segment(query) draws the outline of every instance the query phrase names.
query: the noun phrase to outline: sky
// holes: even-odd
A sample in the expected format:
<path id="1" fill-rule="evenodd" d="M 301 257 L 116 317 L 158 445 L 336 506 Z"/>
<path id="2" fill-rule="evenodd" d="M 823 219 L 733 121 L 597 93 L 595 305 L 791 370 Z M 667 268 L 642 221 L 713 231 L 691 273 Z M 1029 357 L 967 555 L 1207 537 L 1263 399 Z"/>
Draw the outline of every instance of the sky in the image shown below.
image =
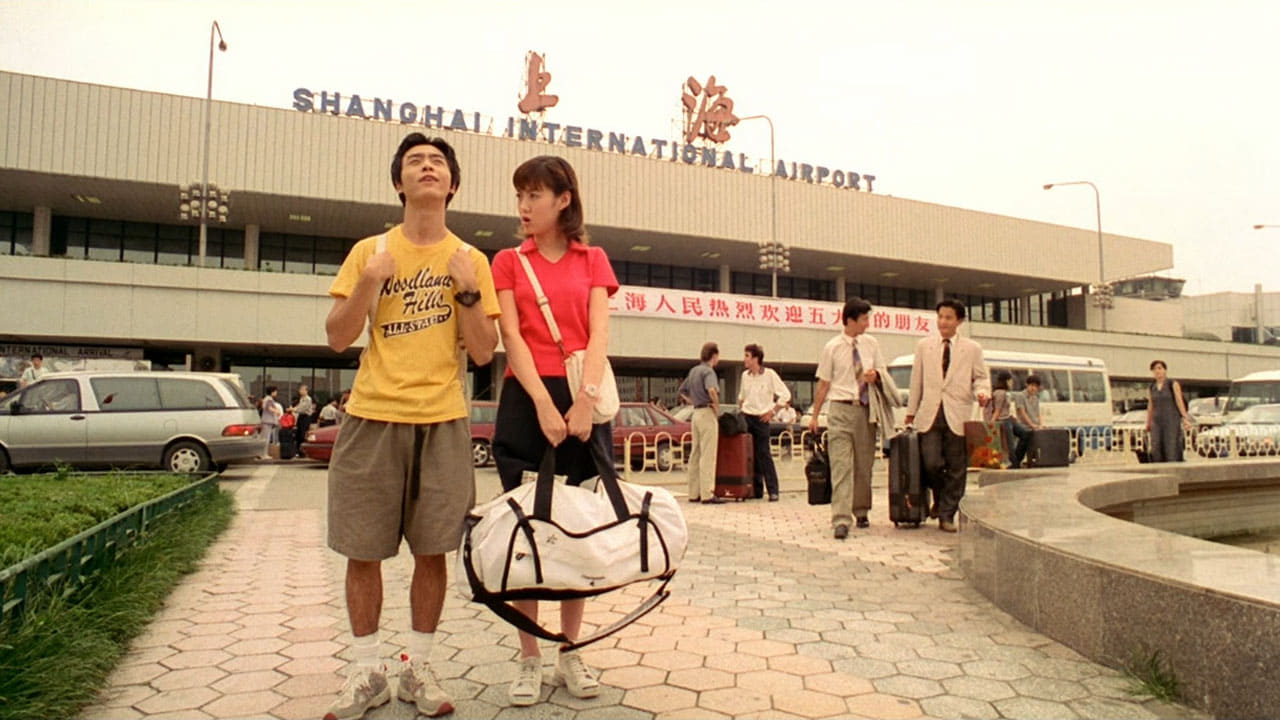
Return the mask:
<path id="1" fill-rule="evenodd" d="M 1086 186 L 1042 189 L 1045 183 L 1088 180 L 1099 186 L 1103 231 L 1173 244 L 1175 266 L 1160 274 L 1186 279 L 1185 294 L 1280 288 L 1280 227 L 1254 231 L 1254 224 L 1280 224 L 1280 41 L 1280 4 L 1270 0 L 1102 1 L 850 0 L 577 2 L 256 0 L 0 0 L 0 70 L 200 97 L 206 92 L 210 24 L 216 19 L 229 47 L 215 59 L 214 98 L 287 109 L 297 87 L 479 111 L 506 120 L 523 91 L 526 51 L 543 52 L 559 103 L 545 120 L 649 137 L 673 137 L 679 122 L 681 86 L 689 76 L 724 85 L 738 115 L 769 114 L 774 124 L 777 157 L 876 175 L 876 193 L 1093 230 L 1096 226 L 1093 192 Z M 769 156 L 768 125 L 750 120 L 734 128 L 726 149 L 763 159 Z M 1017 257 L 992 258 L 993 267 L 1016 267 Z"/>

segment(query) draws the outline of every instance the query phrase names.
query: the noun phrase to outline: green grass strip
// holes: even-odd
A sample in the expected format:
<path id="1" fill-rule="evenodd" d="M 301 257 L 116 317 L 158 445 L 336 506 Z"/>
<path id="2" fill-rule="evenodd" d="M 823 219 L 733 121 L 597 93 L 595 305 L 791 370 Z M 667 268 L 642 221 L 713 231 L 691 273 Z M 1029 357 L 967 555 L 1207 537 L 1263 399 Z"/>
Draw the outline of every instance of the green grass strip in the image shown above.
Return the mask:
<path id="1" fill-rule="evenodd" d="M 71 718 L 96 700 L 106 678 L 127 649 L 131 640 L 144 630 L 182 576 L 194 570 L 210 544 L 226 529 L 235 510 L 231 495 L 219 492 L 205 495 L 179 511 L 158 520 L 147 535 L 114 566 L 106 570 L 81 591 L 64 600 L 55 593 L 44 593 L 30 605 L 26 619 L 19 627 L 0 634 L 0 720 L 36 718 Z"/>
<path id="2" fill-rule="evenodd" d="M 99 474 L 74 473 L 61 469 L 55 473 L 25 476 L 0 476 L 0 568 L 8 567 L 76 535 L 133 507 L 188 485 L 194 479 L 189 475 L 119 472 Z"/>

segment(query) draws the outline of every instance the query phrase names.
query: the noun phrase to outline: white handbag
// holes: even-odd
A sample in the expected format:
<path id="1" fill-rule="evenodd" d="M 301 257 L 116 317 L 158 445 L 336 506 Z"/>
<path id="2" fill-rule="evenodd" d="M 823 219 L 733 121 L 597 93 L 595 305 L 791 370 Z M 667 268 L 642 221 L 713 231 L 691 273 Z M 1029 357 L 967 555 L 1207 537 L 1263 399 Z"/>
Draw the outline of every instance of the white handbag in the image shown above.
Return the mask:
<path id="1" fill-rule="evenodd" d="M 561 334 L 536 274 L 524 253 L 517 250 L 516 253 L 529 279 L 536 296 L 539 307 L 549 328 L 552 338 L 561 351 L 566 370 L 567 380 L 571 391 L 575 396 L 581 389 L 583 381 L 583 366 L 586 350 L 578 350 L 571 353 L 565 351 Z M 593 406 L 592 424 L 611 422 L 619 412 L 620 400 L 615 377 L 607 356 L 604 361 L 604 368 L 599 387 L 599 394 Z"/>
<path id="2" fill-rule="evenodd" d="M 580 648 L 616 632 L 658 606 L 670 593 L 666 588 L 686 550 L 689 532 L 676 500 L 665 488 L 636 485 L 619 480 L 609 459 L 596 441 L 589 444 L 601 474 L 593 489 L 554 481 L 555 448 L 547 449 L 536 479 L 470 511 L 466 517 L 456 576 L 460 591 L 468 598 L 484 604 L 510 624 L 538 637 Z M 572 642 L 565 635 L 545 629 L 507 603 L 517 600 L 563 600 L 595 596 L 641 581 L 661 582 L 653 594 L 626 616 L 588 637 Z"/>

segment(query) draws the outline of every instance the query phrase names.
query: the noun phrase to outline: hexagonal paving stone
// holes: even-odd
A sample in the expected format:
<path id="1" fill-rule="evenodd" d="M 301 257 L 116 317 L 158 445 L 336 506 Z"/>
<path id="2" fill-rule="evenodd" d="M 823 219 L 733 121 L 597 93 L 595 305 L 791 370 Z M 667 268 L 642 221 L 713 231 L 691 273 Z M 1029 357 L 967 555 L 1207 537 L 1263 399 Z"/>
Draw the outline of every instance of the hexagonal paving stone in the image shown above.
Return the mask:
<path id="1" fill-rule="evenodd" d="M 589 666 L 600 670 L 621 667 L 629 667 L 639 664 L 642 656 L 638 653 L 616 648 L 593 650 L 588 648 L 583 651 L 583 658 Z"/>
<path id="2" fill-rule="evenodd" d="M 942 685 L 949 694 L 991 702 L 998 700 L 1015 697 L 1016 693 L 1008 683 L 1002 681 L 976 677 L 962 676 L 943 680 Z"/>
<path id="3" fill-rule="evenodd" d="M 732 720 L 731 716 L 716 712 L 700 707 L 688 708 L 661 713 L 655 716 L 654 720 Z"/>
<path id="4" fill-rule="evenodd" d="M 282 649 L 293 646 L 288 642 L 279 638 L 271 637 L 237 641 L 225 648 L 228 653 L 236 656 L 240 656 L 279 653 Z"/>
<path id="5" fill-rule="evenodd" d="M 1078 661 L 1052 658 L 1033 662 L 1025 663 L 1032 674 L 1048 678 L 1073 681 L 1080 681 L 1090 677 L 1096 677 L 1100 672 L 1098 666 L 1086 661 Z"/>
<path id="6" fill-rule="evenodd" d="M 968 676 L 1007 681 L 1030 676 L 1030 671 L 1022 664 L 1013 662 L 986 660 L 963 663 L 962 668 Z"/>
<path id="7" fill-rule="evenodd" d="M 220 680 L 212 685 L 213 689 L 225 694 L 231 694 L 260 691 L 274 688 L 289 679 L 287 675 L 273 670 L 266 670 L 233 674 Z"/>
<path id="8" fill-rule="evenodd" d="M 961 663 L 979 660 L 983 657 L 979 652 L 971 649 L 936 646 L 917 649 L 917 654 L 923 658 L 952 663 Z"/>
<path id="9" fill-rule="evenodd" d="M 625 705 L 650 712 L 657 713 L 696 706 L 698 702 L 698 695 L 686 689 L 661 685 L 627 690 L 622 701 Z"/>
<path id="10" fill-rule="evenodd" d="M 666 684 L 684 688 L 699 692 L 704 691 L 731 687 L 735 686 L 735 676 L 727 672 L 710 668 L 698 667 L 700 668 L 683 669 L 674 671 L 668 674 Z"/>
<path id="11" fill-rule="evenodd" d="M 612 668 L 600 673 L 599 680 L 601 684 L 624 689 L 630 689 L 666 683 L 680 685 L 668 680 L 668 672 L 659 669 L 639 666 Z M 678 672 L 695 672 L 686 670 Z"/>
<path id="12" fill-rule="evenodd" d="M 840 697 L 847 697 L 874 692 L 875 688 L 869 680 L 840 672 L 825 673 L 808 675 L 803 678 L 806 689 Z"/>
<path id="13" fill-rule="evenodd" d="M 770 657 L 767 662 L 770 669 L 797 675 L 807 675 L 831 672 L 831 663 L 827 659 L 800 654 L 798 655 L 786 655 Z"/>
<path id="14" fill-rule="evenodd" d="M 897 669 L 895 665 L 886 661 L 869 658 L 856 657 L 832 661 L 832 666 L 836 671 L 849 674 L 854 676 L 872 679 L 891 676 L 897 674 Z"/>
<path id="15" fill-rule="evenodd" d="M 615 708 L 619 707 L 626 693 L 635 691 L 629 691 L 614 687 L 602 686 L 598 695 L 593 698 L 578 698 L 570 694 L 565 687 L 556 685 L 553 689 L 546 703 L 576 711 L 585 711 L 593 709 Z M 653 689 L 661 686 L 651 686 L 646 689 Z"/>
<path id="16" fill-rule="evenodd" d="M 779 711 L 803 717 L 815 718 L 832 716 L 844 714 L 847 706 L 844 699 L 827 694 L 810 690 L 798 690 L 774 694 L 772 699 L 775 711 Z"/>
<path id="17" fill-rule="evenodd" d="M 702 667 L 703 661 L 703 656 L 698 654 L 676 650 L 647 653 L 640 659 L 639 664 L 668 671 L 690 668 Z"/>
<path id="18" fill-rule="evenodd" d="M 950 677 L 961 676 L 963 672 L 958 664 L 931 660 L 918 659 L 896 663 L 897 667 L 900 672 L 907 675 L 935 680 L 940 680 Z"/>
<path id="19" fill-rule="evenodd" d="M 1079 716 L 1065 704 L 1032 698 L 1020 697 L 997 700 L 993 704 L 1000 713 L 1007 717 L 1025 718 L 1027 720 L 1059 720 L 1067 718 L 1075 718 Z"/>
<path id="20" fill-rule="evenodd" d="M 916 699 L 920 699 L 940 695 L 944 692 L 943 688 L 937 681 L 905 675 L 895 675 L 890 677 L 873 680 L 873 684 L 879 692 L 887 694 Z"/>
<path id="21" fill-rule="evenodd" d="M 254 626 L 244 627 L 231 633 L 230 636 L 236 639 L 243 640 L 250 640 L 280 637 L 289 631 L 289 627 L 282 625 L 252 625 Z"/>
<path id="22" fill-rule="evenodd" d="M 795 645 L 769 640 L 754 640 L 738 643 L 737 652 L 765 658 L 796 653 Z"/>
<path id="23" fill-rule="evenodd" d="M 242 628 L 242 625 L 234 622 L 225 622 L 223 623 L 214 623 L 194 625 L 180 632 L 184 635 L 189 636 L 218 635 L 226 635 Z"/>
<path id="24" fill-rule="evenodd" d="M 150 685 L 161 692 L 186 688 L 208 686 L 227 676 L 226 672 L 215 667 L 197 667 L 172 671 L 157 677 L 151 681 Z"/>
<path id="25" fill-rule="evenodd" d="M 212 667 L 220 664 L 233 656 L 222 650 L 204 650 L 198 651 L 180 652 L 160 661 L 161 665 L 174 670 L 199 667 Z"/>
<path id="26" fill-rule="evenodd" d="M 619 639 L 616 645 L 617 648 L 640 653 L 674 650 L 679 639 L 675 637 L 664 636 L 662 637 L 648 636 L 630 637 Z"/>
<path id="27" fill-rule="evenodd" d="M 149 715 L 178 711 L 188 711 L 202 706 L 219 696 L 214 690 L 206 687 L 196 687 L 162 692 L 134 705 L 138 710 Z"/>
<path id="28" fill-rule="evenodd" d="M 735 643 L 728 640 L 705 637 L 701 638 L 690 638 L 677 641 L 676 648 L 678 650 L 703 656 L 729 653 L 735 651 Z"/>
<path id="29" fill-rule="evenodd" d="M 699 695 L 697 702 L 699 707 L 737 717 L 749 713 L 763 711 L 771 709 L 772 703 L 768 697 L 756 692 L 740 688 L 727 688 L 704 692 Z"/>
<path id="30" fill-rule="evenodd" d="M 771 695 L 782 692 L 789 692 L 802 690 L 804 686 L 802 679 L 795 675 L 774 670 L 762 670 L 737 674 L 735 685 L 766 695 Z"/>
<path id="31" fill-rule="evenodd" d="M 272 691 L 258 691 L 225 695 L 201 708 L 215 717 L 261 716 L 268 714 L 277 706 L 286 701 L 286 698 Z"/>
<path id="32" fill-rule="evenodd" d="M 923 716 L 919 706 L 914 700 L 877 693 L 870 693 L 847 698 L 845 702 L 849 711 L 855 715 L 884 720 L 909 720 Z"/>
<path id="33" fill-rule="evenodd" d="M 146 683 L 170 670 L 159 663 L 144 663 L 146 664 L 133 665 L 119 668 L 112 672 L 108 678 L 108 683 L 113 686 L 122 685 L 130 685 Z"/>
<path id="34" fill-rule="evenodd" d="M 768 666 L 765 659 L 757 656 L 733 653 L 729 654 L 705 657 L 704 663 L 706 667 L 733 673 L 764 669 Z"/>
<path id="35" fill-rule="evenodd" d="M 995 707 L 984 701 L 964 697 L 944 695 L 938 697 L 928 698 L 920 701 L 921 708 L 929 715 L 942 718 L 971 718 L 975 720 L 997 720 L 1002 717 Z"/>
<path id="36" fill-rule="evenodd" d="M 295 659 L 309 657 L 331 657 L 343 649 L 342 645 L 332 641 L 314 641 L 316 642 L 297 643 L 289 645 L 281 649 L 279 653 Z"/>
<path id="37" fill-rule="evenodd" d="M 1081 684 L 1074 682 L 1033 676 L 1012 681 L 1009 683 L 1020 695 L 1058 702 L 1065 702 L 1086 697 L 1089 693 Z"/>

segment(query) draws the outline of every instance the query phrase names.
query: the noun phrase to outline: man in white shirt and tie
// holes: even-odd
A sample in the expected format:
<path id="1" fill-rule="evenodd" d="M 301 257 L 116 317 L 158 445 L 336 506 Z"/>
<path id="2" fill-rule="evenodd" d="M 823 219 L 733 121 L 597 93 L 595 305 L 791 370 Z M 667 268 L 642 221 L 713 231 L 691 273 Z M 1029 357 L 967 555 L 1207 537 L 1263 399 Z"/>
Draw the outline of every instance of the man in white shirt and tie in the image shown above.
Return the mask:
<path id="1" fill-rule="evenodd" d="M 992 392 L 981 346 L 973 340 L 959 336 L 956 331 L 966 316 L 965 306 L 959 300 L 947 299 L 937 305 L 937 326 L 939 333 L 919 340 L 915 351 L 905 423 L 922 433 L 920 444 L 924 472 L 934 495 L 934 506 L 929 514 L 938 516 L 940 529 L 947 532 L 956 532 L 954 517 L 965 491 L 968 458 L 964 438 L 964 424 L 971 416 L 975 399 L 980 406 L 985 406 Z"/>
<path id="2" fill-rule="evenodd" d="M 774 370 L 763 366 L 764 352 L 761 346 L 753 343 L 744 347 L 744 371 L 739 385 L 738 398 L 739 405 L 753 439 L 754 453 L 754 475 L 753 482 L 757 497 L 761 497 L 763 489 L 767 489 L 769 502 L 776 502 L 779 498 L 778 478 L 770 448 L 770 424 L 779 410 L 785 407 L 791 396 L 789 390 Z"/>
<path id="3" fill-rule="evenodd" d="M 871 305 L 865 300 L 856 297 L 846 301 L 842 314 L 844 330 L 822 348 L 816 374 L 818 381 L 809 431 L 815 435 L 818 431 L 818 416 L 825 401 L 830 397 L 827 433 L 832 482 L 832 521 L 835 539 L 847 539 L 850 524 L 855 520 L 858 528 L 869 528 L 868 513 L 872 504 L 871 477 L 875 454 L 875 417 L 870 413 L 868 388 L 887 368 L 877 340 L 866 333 L 870 320 Z"/>

